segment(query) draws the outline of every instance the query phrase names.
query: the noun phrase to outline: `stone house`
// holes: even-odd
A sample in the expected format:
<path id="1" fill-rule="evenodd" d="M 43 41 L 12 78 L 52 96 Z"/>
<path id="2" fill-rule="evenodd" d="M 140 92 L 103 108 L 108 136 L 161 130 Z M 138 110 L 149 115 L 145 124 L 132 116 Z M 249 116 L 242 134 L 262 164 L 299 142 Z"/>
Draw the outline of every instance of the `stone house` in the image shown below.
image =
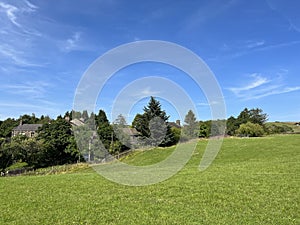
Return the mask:
<path id="1" fill-rule="evenodd" d="M 169 127 L 172 127 L 180 129 L 181 127 L 180 120 L 176 120 L 176 122 L 171 122 L 167 123 L 171 126 Z"/>
<path id="2" fill-rule="evenodd" d="M 22 121 L 19 126 L 15 127 L 12 131 L 12 137 L 14 137 L 18 135 L 26 135 L 28 137 L 34 137 L 36 135 L 39 128 L 42 127 L 42 124 L 22 124 Z"/>
<path id="3" fill-rule="evenodd" d="M 129 136 L 129 139 L 130 143 L 134 145 L 135 144 L 137 144 L 138 140 L 138 136 L 139 138 L 140 134 L 135 128 L 125 127 L 127 128 L 122 128 L 123 133 L 124 133 Z"/>

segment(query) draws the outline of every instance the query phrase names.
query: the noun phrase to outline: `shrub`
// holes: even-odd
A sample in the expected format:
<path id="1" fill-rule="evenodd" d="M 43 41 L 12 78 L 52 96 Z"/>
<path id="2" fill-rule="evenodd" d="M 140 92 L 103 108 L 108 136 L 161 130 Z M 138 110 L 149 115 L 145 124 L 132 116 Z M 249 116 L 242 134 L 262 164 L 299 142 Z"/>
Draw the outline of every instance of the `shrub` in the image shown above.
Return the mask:
<path id="1" fill-rule="evenodd" d="M 248 122 L 244 124 L 241 124 L 236 133 L 237 133 L 238 136 L 249 137 L 259 137 L 263 135 L 264 134 L 264 130 L 262 126 L 258 124 L 255 124 L 251 122 Z"/>

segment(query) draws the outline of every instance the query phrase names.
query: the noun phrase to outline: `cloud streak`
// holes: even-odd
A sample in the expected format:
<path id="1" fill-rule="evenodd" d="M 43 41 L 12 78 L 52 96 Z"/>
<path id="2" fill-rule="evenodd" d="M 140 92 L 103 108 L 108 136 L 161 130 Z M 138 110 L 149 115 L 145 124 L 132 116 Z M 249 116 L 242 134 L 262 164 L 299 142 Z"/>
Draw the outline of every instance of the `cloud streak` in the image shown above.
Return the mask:
<path id="1" fill-rule="evenodd" d="M 32 57 L 35 52 L 32 48 L 37 41 L 37 37 L 41 36 L 40 32 L 36 31 L 32 26 L 31 19 L 32 21 L 32 15 L 38 8 L 38 7 L 26 0 L 24 1 L 19 1 L 14 3 L 16 4 L 0 2 L 0 24 L 1 28 L 0 39 L 0 60 L 2 61 L 2 65 L 12 65 L 20 67 L 26 67 L 39 66 L 38 63 L 33 63 L 33 57 Z"/>
<path id="2" fill-rule="evenodd" d="M 289 47 L 300 44 L 300 41 L 296 40 L 295 41 L 285 42 L 274 44 L 268 44 L 264 41 L 263 40 L 261 41 L 248 41 L 242 45 L 237 45 L 239 44 L 232 45 L 233 47 L 227 44 L 223 44 L 223 46 L 219 48 L 222 50 L 222 54 L 216 57 L 210 58 L 209 60 L 213 61 L 227 59 L 234 59 L 247 55 L 258 52 L 261 52 L 273 50 L 286 47 Z"/>
<path id="3" fill-rule="evenodd" d="M 241 87 L 231 87 L 227 89 L 234 93 L 237 97 L 241 99 L 246 100 L 258 99 L 273 95 L 277 95 L 296 91 L 300 90 L 300 86 L 293 86 L 295 87 L 286 86 L 283 84 L 278 83 L 278 79 L 276 79 L 270 80 L 263 76 L 259 74 L 255 73 L 250 76 L 255 79 L 251 81 L 247 84 Z"/>
<path id="4" fill-rule="evenodd" d="M 19 10 L 18 8 L 12 5 L 1 2 L 0 3 L 0 7 L 5 13 L 7 17 L 10 21 L 13 24 L 19 27 L 20 27 L 20 24 L 16 21 L 17 19 L 16 12 L 20 11 Z"/>
<path id="5" fill-rule="evenodd" d="M 242 93 L 246 91 L 248 91 L 256 88 L 269 82 L 268 79 L 257 74 L 252 74 L 251 77 L 254 77 L 254 80 L 250 82 L 250 83 L 245 86 L 241 87 L 237 87 L 229 88 L 229 90 L 236 94 L 238 96 Z"/>
<path id="6" fill-rule="evenodd" d="M 66 52 L 70 52 L 71 51 L 80 49 L 80 45 L 79 44 L 81 36 L 81 33 L 80 32 L 76 32 L 71 36 L 73 37 L 68 38 L 65 42 L 62 47 L 62 51 Z"/>
<path id="7" fill-rule="evenodd" d="M 26 82 L 19 84 L 10 84 L 0 85 L 2 92 L 4 92 L 15 95 L 18 95 L 33 99 L 45 97 L 44 96 L 47 91 L 47 88 L 52 85 L 43 81 L 35 81 L 33 82 Z"/>

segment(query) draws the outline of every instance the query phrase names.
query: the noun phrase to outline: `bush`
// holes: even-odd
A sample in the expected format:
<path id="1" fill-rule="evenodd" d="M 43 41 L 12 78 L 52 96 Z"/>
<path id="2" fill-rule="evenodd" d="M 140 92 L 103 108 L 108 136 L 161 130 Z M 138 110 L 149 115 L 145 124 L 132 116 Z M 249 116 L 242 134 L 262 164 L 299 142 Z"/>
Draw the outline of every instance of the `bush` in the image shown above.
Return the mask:
<path id="1" fill-rule="evenodd" d="M 251 122 L 248 122 L 244 124 L 241 124 L 236 133 L 237 133 L 238 136 L 249 137 L 259 137 L 263 135 L 264 134 L 264 130 L 262 126 L 258 124 L 255 124 Z"/>
<path id="2" fill-rule="evenodd" d="M 293 129 L 290 127 L 284 124 L 267 124 L 267 132 L 270 134 L 275 134 L 284 133 L 293 132 Z"/>

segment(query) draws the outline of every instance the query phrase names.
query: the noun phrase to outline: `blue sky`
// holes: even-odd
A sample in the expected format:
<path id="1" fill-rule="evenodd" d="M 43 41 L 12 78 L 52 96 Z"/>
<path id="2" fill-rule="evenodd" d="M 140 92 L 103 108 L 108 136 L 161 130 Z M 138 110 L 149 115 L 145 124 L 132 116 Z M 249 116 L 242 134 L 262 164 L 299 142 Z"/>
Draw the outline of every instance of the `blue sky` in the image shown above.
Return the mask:
<path id="1" fill-rule="evenodd" d="M 269 121 L 300 121 L 300 104 L 299 100 L 300 88 L 300 26 L 299 1 L 268 0 L 245 1 L 241 0 L 178 1 L 151 1 L 93 0 L 62 0 L 58 1 L 32 0 L 0 0 L 0 121 L 12 116 L 16 118 L 23 114 L 49 115 L 54 118 L 72 108 L 75 90 L 82 76 L 92 62 L 111 49 L 129 42 L 144 40 L 162 40 L 176 43 L 189 49 L 201 57 L 213 72 L 221 87 L 226 105 L 227 116 L 237 116 L 243 108 L 261 107 L 269 116 Z M 151 76 L 165 77 L 181 86 L 193 100 L 197 108 L 198 119 L 205 120 L 210 118 L 210 108 L 204 95 L 197 90 L 194 83 L 187 75 L 175 68 L 157 63 L 143 63 L 122 69 L 109 80 L 98 98 L 96 109 L 103 108 L 111 119 L 110 114 L 115 99 L 122 89 L 135 80 Z M 149 83 L 143 90 L 137 90 L 137 96 L 141 97 L 132 107 L 127 120 L 130 121 L 136 112 L 142 112 L 142 107 L 148 102 L 142 96 L 149 95 L 159 96 L 158 85 Z M 171 115 L 170 120 L 177 120 L 176 107 L 162 100 L 163 108 Z"/>

